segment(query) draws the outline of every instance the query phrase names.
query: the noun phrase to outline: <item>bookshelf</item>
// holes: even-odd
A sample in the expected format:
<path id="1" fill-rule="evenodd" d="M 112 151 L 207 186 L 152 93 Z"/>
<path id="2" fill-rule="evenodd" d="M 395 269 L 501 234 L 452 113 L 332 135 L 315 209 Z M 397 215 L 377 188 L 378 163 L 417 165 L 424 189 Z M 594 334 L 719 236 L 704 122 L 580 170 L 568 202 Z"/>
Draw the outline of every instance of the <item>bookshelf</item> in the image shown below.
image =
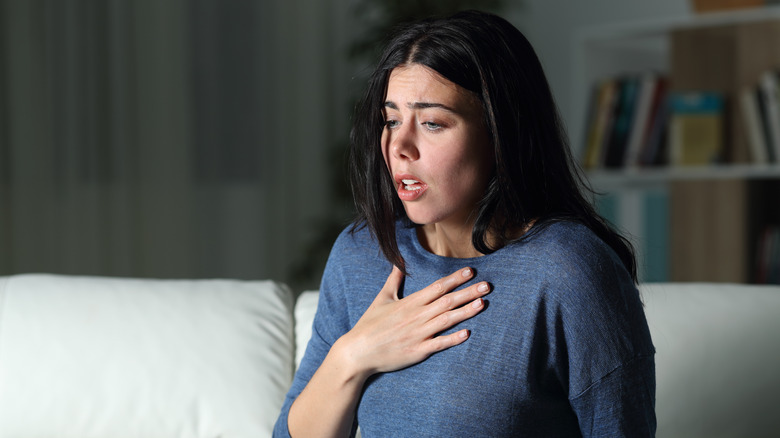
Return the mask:
<path id="1" fill-rule="evenodd" d="M 773 164 L 730 164 L 726 165 L 698 166 L 672 166 L 637 168 L 621 170 L 595 170 L 588 172 L 588 178 L 591 183 L 600 190 L 616 191 L 628 188 L 638 188 L 663 186 L 675 181 L 708 180 L 720 180 L 739 179 L 749 180 L 780 179 L 780 166 Z"/>
<path id="2" fill-rule="evenodd" d="M 584 136 L 584 123 L 591 87 L 598 80 L 630 72 L 638 72 L 649 70 L 669 72 L 670 35 L 676 30 L 703 28 L 737 24 L 746 24 L 775 19 L 780 19 L 780 5 L 725 12 L 720 12 L 652 20 L 627 22 L 588 28 L 581 28 L 574 31 L 572 50 L 573 63 L 572 74 L 572 106 L 568 120 L 572 121 L 570 132 L 573 143 L 579 147 Z"/>
<path id="3" fill-rule="evenodd" d="M 723 161 L 716 165 L 597 168 L 588 170 L 588 178 L 595 189 L 603 195 L 596 202 L 602 214 L 632 236 L 639 250 L 640 281 L 700 281 L 755 282 L 761 261 L 762 235 L 768 227 L 780 225 L 780 213 L 775 205 L 780 195 L 780 162 L 753 164 L 745 128 L 735 104 L 739 90 L 758 81 L 762 71 L 780 68 L 780 5 L 678 17 L 661 20 L 625 23 L 582 29 L 575 32 L 573 50 L 572 108 L 569 115 L 572 143 L 576 154 L 582 158 L 585 154 L 588 118 L 594 85 L 608 78 L 651 71 L 667 76 L 671 91 L 713 90 L 723 95 L 727 106 L 724 114 Z"/>

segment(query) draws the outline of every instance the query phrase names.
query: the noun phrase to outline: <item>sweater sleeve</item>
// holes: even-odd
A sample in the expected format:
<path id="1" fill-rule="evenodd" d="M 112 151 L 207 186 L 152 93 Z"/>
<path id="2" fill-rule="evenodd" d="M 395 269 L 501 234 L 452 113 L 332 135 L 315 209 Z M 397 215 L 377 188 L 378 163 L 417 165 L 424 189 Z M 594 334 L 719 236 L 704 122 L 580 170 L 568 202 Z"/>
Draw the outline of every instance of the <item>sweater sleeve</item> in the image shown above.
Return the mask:
<path id="1" fill-rule="evenodd" d="M 638 357 L 614 370 L 570 402 L 578 418 L 583 437 L 632 437 L 642 438 L 655 436 L 656 426 L 656 418 L 654 413 L 655 373 L 653 355 Z"/>
<path id="2" fill-rule="evenodd" d="M 332 249 L 324 272 L 320 290 L 317 310 L 313 321 L 312 334 L 303 357 L 292 384 L 286 396 L 279 416 L 276 422 L 273 433 L 274 438 L 290 438 L 288 427 L 288 417 L 290 408 L 292 404 L 308 383 L 323 361 L 335 341 L 349 330 L 349 320 L 344 303 L 342 273 L 343 257 L 344 251 L 347 251 L 345 242 L 348 238 L 343 232 Z M 353 435 L 357 425 L 353 424 Z"/>
<path id="3" fill-rule="evenodd" d="M 620 260 L 602 241 L 579 237 L 577 247 L 567 246 L 565 251 L 551 250 L 551 266 L 556 266 L 556 275 L 547 277 L 554 310 L 548 315 L 553 349 L 556 353 L 555 364 L 559 377 L 567 387 L 570 406 L 576 415 L 583 437 L 655 437 L 656 422 L 655 411 L 655 382 L 654 349 L 638 290 Z"/>

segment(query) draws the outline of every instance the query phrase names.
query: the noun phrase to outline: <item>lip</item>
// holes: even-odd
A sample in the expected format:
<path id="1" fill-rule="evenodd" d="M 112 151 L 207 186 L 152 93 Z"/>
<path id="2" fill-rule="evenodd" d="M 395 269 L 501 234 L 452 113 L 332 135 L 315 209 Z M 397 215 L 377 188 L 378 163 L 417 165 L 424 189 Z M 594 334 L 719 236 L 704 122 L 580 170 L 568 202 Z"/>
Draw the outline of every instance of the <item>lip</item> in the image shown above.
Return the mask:
<path id="1" fill-rule="evenodd" d="M 399 198 L 403 201 L 413 201 L 422 196 L 429 186 L 426 183 L 414 175 L 408 174 L 396 174 L 394 178 L 396 185 Z M 408 183 L 412 181 L 416 182 L 413 185 Z"/>

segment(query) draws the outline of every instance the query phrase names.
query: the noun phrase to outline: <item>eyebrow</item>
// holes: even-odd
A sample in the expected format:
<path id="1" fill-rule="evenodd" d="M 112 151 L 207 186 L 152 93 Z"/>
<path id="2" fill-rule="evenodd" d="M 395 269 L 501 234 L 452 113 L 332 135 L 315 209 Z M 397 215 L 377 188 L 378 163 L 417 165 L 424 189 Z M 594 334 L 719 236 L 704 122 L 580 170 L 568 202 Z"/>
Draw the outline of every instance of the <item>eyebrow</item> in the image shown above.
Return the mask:
<path id="1" fill-rule="evenodd" d="M 407 104 L 407 107 L 411 109 L 416 109 L 439 108 L 449 112 L 456 113 L 458 112 L 456 110 L 446 105 L 440 103 L 424 102 L 415 102 Z M 386 101 L 384 106 L 391 109 L 398 110 L 398 105 L 391 101 Z"/>

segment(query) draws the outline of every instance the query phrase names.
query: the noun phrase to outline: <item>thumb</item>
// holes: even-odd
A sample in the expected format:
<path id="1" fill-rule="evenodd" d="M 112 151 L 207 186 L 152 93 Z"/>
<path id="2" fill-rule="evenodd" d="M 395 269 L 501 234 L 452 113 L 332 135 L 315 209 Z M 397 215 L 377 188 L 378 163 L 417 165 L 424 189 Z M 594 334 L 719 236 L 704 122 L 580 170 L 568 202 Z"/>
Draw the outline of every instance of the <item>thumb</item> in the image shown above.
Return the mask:
<path id="1" fill-rule="evenodd" d="M 380 293 L 384 298 L 396 301 L 399 300 L 398 293 L 403 283 L 404 275 L 400 269 L 396 266 L 393 266 L 392 270 L 387 279 Z"/>

